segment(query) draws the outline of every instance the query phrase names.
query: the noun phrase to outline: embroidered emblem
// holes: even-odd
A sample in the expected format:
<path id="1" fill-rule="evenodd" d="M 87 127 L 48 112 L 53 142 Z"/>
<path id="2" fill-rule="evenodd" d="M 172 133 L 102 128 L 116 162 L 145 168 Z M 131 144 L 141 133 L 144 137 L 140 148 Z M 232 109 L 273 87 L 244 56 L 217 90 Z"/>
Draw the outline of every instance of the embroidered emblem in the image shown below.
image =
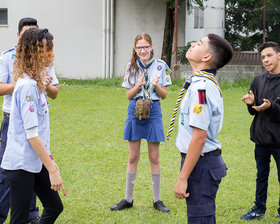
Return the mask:
<path id="1" fill-rule="evenodd" d="M 159 72 L 162 68 L 162 66 L 160 64 L 157 68 L 158 71 L 159 69 Z"/>
<path id="2" fill-rule="evenodd" d="M 199 89 L 198 92 L 199 104 L 207 104 L 206 95 L 206 90 L 204 89 Z"/>
<path id="3" fill-rule="evenodd" d="M 28 102 L 34 101 L 33 100 L 33 99 L 31 95 L 30 95 L 26 96 L 27 103 Z"/>
<path id="4" fill-rule="evenodd" d="M 168 69 L 165 70 L 165 71 L 168 76 L 170 73 Z"/>
<path id="5" fill-rule="evenodd" d="M 201 115 L 203 111 L 204 107 L 204 106 L 196 104 L 195 104 L 193 109 L 193 113 L 195 113 L 199 115 Z"/>
<path id="6" fill-rule="evenodd" d="M 181 113 L 181 125 L 185 126 L 184 125 L 184 115 L 185 114 Z"/>
<path id="7" fill-rule="evenodd" d="M 31 111 L 29 112 L 34 112 L 34 107 L 32 106 L 30 106 L 29 110 Z"/>

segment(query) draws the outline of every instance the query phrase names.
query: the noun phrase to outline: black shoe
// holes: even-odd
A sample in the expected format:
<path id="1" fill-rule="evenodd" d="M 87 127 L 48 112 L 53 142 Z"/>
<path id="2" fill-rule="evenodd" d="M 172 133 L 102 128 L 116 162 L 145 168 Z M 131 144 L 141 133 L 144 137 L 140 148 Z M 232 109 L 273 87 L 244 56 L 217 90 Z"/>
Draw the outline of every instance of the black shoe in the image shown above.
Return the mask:
<path id="1" fill-rule="evenodd" d="M 40 217 L 38 216 L 28 221 L 28 224 L 39 224 L 40 221 Z"/>
<path id="2" fill-rule="evenodd" d="M 259 209 L 258 207 L 254 206 L 250 211 L 241 217 L 241 219 L 248 220 L 258 219 L 263 217 L 265 214 L 265 210 Z"/>
<path id="3" fill-rule="evenodd" d="M 118 210 L 121 210 L 133 207 L 133 200 L 130 204 L 126 199 L 123 199 L 122 201 L 115 205 L 114 205 L 111 207 L 109 208 L 113 211 Z"/>
<path id="4" fill-rule="evenodd" d="M 170 209 L 164 205 L 164 203 L 160 200 L 158 201 L 153 203 L 154 208 L 165 213 L 169 213 L 170 211 Z"/>

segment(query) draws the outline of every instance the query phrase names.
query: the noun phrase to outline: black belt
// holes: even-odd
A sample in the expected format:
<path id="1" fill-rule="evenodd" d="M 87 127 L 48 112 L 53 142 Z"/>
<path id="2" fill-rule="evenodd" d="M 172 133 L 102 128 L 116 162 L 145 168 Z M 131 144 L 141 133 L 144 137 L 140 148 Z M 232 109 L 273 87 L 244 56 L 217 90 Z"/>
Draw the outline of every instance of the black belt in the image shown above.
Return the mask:
<path id="1" fill-rule="evenodd" d="M 212 156 L 217 156 L 221 155 L 221 149 L 216 149 L 216 150 L 205 153 L 203 154 L 205 155 L 201 156 L 199 157 Z M 182 153 L 181 151 L 181 157 L 184 158 L 186 157 L 186 153 Z"/>
<path id="2" fill-rule="evenodd" d="M 139 97 L 134 99 L 136 100 L 134 101 L 137 101 L 139 99 L 143 99 L 143 97 Z M 160 100 L 152 100 L 153 102 L 158 101 Z"/>
<path id="3" fill-rule="evenodd" d="M 4 112 L 4 117 L 10 117 L 10 113 Z"/>

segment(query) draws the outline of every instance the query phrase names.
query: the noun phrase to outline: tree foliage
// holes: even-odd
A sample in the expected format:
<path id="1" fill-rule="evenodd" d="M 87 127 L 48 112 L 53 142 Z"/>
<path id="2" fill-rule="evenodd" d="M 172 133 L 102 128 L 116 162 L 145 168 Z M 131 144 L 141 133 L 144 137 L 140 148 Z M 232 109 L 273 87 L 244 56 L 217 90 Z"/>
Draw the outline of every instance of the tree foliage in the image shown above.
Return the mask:
<path id="1" fill-rule="evenodd" d="M 263 0 L 226 0 L 226 13 L 225 26 L 226 30 L 225 35 L 226 39 L 230 42 L 235 50 L 241 50 L 245 51 L 257 49 L 257 46 L 263 42 Z M 266 35 L 265 37 L 266 41 L 272 41 L 279 42 L 280 38 L 280 0 L 266 0 L 266 8 L 265 31 Z"/>

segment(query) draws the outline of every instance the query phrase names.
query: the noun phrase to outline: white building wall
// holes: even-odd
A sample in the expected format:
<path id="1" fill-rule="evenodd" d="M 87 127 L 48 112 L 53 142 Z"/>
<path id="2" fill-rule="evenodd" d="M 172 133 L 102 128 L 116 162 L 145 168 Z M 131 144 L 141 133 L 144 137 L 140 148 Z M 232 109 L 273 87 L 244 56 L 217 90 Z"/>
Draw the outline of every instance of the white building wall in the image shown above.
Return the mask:
<path id="1" fill-rule="evenodd" d="M 55 59 L 54 64 L 56 72 L 60 78 L 84 79 L 102 77 L 109 77 L 108 73 L 104 76 L 102 66 L 105 64 L 102 56 L 104 53 L 104 33 L 109 31 L 103 27 L 104 0 L 4 0 L 0 0 L 0 8 L 8 8 L 8 26 L 0 26 L 0 53 L 16 45 L 18 40 L 16 34 L 19 20 L 24 17 L 33 17 L 37 19 L 38 23 L 41 28 L 48 28 L 50 32 L 54 35 L 54 41 Z M 153 41 L 155 56 L 159 59 L 161 56 L 165 19 L 165 14 L 166 6 L 164 0 L 114 0 L 114 24 L 113 43 L 114 47 L 113 74 L 118 76 L 122 74 L 125 66 L 131 58 L 133 43 L 136 35 L 142 32 L 146 32 L 150 34 Z M 180 30 L 184 27 L 184 23 L 179 23 L 179 46 L 183 44 L 184 36 Z"/>
<path id="2" fill-rule="evenodd" d="M 137 34 L 144 32 L 149 33 L 152 39 L 154 47 L 155 57 L 160 58 L 161 56 L 163 38 L 165 18 L 165 5 L 164 1 L 160 0 L 143 0 L 139 1 L 125 0 L 116 0 L 115 3 L 115 56 L 115 75 L 119 76 L 119 75 L 123 74 L 125 66 L 129 62 L 132 55 L 132 49 L 134 44 L 134 40 Z"/>
<path id="3" fill-rule="evenodd" d="M 186 19 L 185 40 L 185 44 L 186 44 L 191 41 L 198 41 L 209 33 L 214 33 L 224 37 L 225 9 L 225 1 L 223 0 L 207 0 L 209 1 L 204 1 L 204 8 L 205 6 L 204 15 L 204 28 L 200 29 L 194 29 L 194 10 L 192 10 L 191 14 L 186 13 Z"/>
<path id="4" fill-rule="evenodd" d="M 33 17 L 37 19 L 38 23 L 41 28 L 48 28 L 50 32 L 54 35 L 55 64 L 55 69 L 59 77 L 76 78 L 91 78 L 100 77 L 102 70 L 101 66 L 102 38 L 102 0 L 88 0 L 39 0 L 0 0 L 0 8 L 8 8 L 8 26 L 4 26 L 0 27 L 0 51 L 2 52 L 16 45 L 18 40 L 16 34 L 19 20 L 24 17 Z"/>

